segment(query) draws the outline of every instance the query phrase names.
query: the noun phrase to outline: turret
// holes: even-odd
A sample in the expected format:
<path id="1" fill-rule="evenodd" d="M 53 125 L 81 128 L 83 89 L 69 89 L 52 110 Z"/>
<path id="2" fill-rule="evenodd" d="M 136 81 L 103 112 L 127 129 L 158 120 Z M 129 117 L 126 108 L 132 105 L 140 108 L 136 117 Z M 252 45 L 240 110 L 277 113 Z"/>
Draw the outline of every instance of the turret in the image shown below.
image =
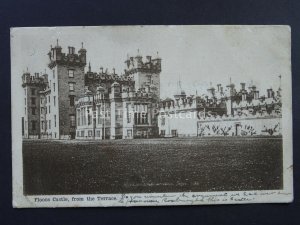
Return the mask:
<path id="1" fill-rule="evenodd" d="M 240 83 L 241 87 L 241 90 L 245 90 L 245 85 L 247 84 L 243 83 Z"/>
<path id="2" fill-rule="evenodd" d="M 229 96 L 227 97 L 232 97 L 234 94 L 235 89 L 234 91 L 235 84 L 234 86 L 234 84 L 230 82 L 230 84 L 226 86 L 228 88 L 229 92 Z"/>
<path id="3" fill-rule="evenodd" d="M 209 85 L 212 86 L 208 89 L 207 90 L 209 94 L 210 99 L 211 98 L 214 98 L 215 94 L 215 89 L 212 85 L 212 84 Z"/>
<path id="4" fill-rule="evenodd" d="M 111 98 L 121 97 L 119 96 L 121 96 L 120 84 L 118 82 L 114 82 L 111 86 Z"/>
<path id="5" fill-rule="evenodd" d="M 82 45 L 81 48 L 78 52 L 80 61 L 85 64 L 86 64 L 86 52 L 87 52 L 85 48 L 83 46 L 83 42 L 80 44 Z"/>
<path id="6" fill-rule="evenodd" d="M 256 91 L 255 89 L 254 94 L 254 98 L 255 100 L 259 99 L 259 91 Z"/>
<path id="7" fill-rule="evenodd" d="M 62 49 L 60 45 L 59 47 L 58 38 L 57 40 L 55 48 L 54 46 L 53 48 L 51 44 L 50 49 L 50 50 L 48 54 L 50 61 L 52 61 L 61 60 L 62 58 Z"/>
<path id="8" fill-rule="evenodd" d="M 75 49 L 76 48 L 72 46 L 68 46 L 68 52 L 63 54 L 61 46 L 59 46 L 58 41 L 57 39 L 57 43 L 55 47 L 51 47 L 53 46 L 51 44 L 50 50 L 48 54 L 50 63 L 49 61 L 48 67 L 51 69 L 57 65 L 57 64 L 61 64 L 63 65 L 67 64 L 71 66 L 77 66 L 84 67 L 86 64 L 86 51 L 83 47 L 83 43 L 82 46 L 82 47 L 78 52 L 78 54 L 76 54 Z"/>
<path id="9" fill-rule="evenodd" d="M 274 96 L 274 92 L 272 88 L 268 89 L 267 90 L 267 97 L 269 98 L 273 98 Z"/>
<path id="10" fill-rule="evenodd" d="M 142 58 L 144 58 L 140 55 L 139 50 L 138 48 L 138 53 L 135 58 L 135 63 L 137 68 L 141 68 L 143 66 L 143 62 Z"/>

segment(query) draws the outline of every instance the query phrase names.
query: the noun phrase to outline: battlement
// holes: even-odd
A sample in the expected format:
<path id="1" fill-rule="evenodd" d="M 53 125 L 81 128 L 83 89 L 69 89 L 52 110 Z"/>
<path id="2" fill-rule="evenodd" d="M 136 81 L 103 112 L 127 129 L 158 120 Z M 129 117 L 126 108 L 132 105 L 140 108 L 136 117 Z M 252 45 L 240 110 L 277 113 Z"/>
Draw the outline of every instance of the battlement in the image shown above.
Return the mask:
<path id="1" fill-rule="evenodd" d="M 152 58 L 152 56 L 146 56 L 146 61 L 145 59 L 144 61 L 142 56 L 138 54 L 138 55 L 134 57 L 130 57 L 128 56 L 126 62 L 125 60 L 126 69 L 123 71 L 125 71 L 125 75 L 129 75 L 137 72 L 141 72 L 160 73 L 161 71 L 161 58 L 158 57 Z"/>
<path id="2" fill-rule="evenodd" d="M 148 102 L 153 102 L 154 98 L 153 93 L 149 92 L 145 90 L 139 90 L 135 91 L 132 89 L 120 90 L 115 93 L 109 93 L 105 92 L 105 88 L 101 86 L 99 86 L 96 93 L 94 95 L 89 89 L 85 90 L 85 94 L 83 95 L 75 102 L 76 106 L 85 105 L 92 105 L 94 101 L 97 105 L 97 103 L 110 102 L 112 98 L 126 99 L 130 99 L 131 101 Z M 116 88 L 118 87 L 120 86 L 116 86 Z"/>
<path id="3" fill-rule="evenodd" d="M 176 95 L 174 99 L 167 98 L 159 103 L 159 108 L 161 113 L 172 113 L 178 111 L 202 111 L 202 118 L 210 117 L 214 120 L 234 117 L 235 118 L 245 117 L 246 118 L 254 117 L 279 116 L 281 115 L 281 95 L 276 95 L 272 88 L 267 89 L 267 96 L 259 96 L 259 92 L 254 85 L 250 86 L 249 90 L 245 89 L 246 84 L 242 82 L 240 90 L 236 90 L 234 84 L 230 83 L 225 91 L 223 89 L 221 84 L 218 84 L 216 89 L 212 86 L 207 89 L 207 95 L 196 96 Z M 279 87 L 279 92 L 282 90 Z"/>
<path id="4" fill-rule="evenodd" d="M 68 53 L 63 53 L 62 51 L 62 47 L 58 45 L 58 40 L 57 43 L 55 47 L 50 46 L 50 50 L 48 54 L 50 63 L 49 61 L 48 66 L 51 69 L 57 65 L 61 65 L 74 66 L 84 67 L 86 64 L 86 49 L 83 48 L 83 42 L 81 48 L 78 52 L 78 55 L 75 51 L 75 47 L 69 46 L 68 49 Z"/>
<path id="5" fill-rule="evenodd" d="M 174 99 L 167 98 L 159 103 L 159 107 L 160 111 L 170 112 L 171 111 L 184 110 L 195 109 L 197 106 L 197 97 L 193 96 L 186 96 L 188 97 L 179 98 L 174 100 Z"/>
<path id="6" fill-rule="evenodd" d="M 37 86 L 46 87 L 48 83 L 48 75 L 46 74 L 41 75 L 41 77 L 39 73 L 34 73 L 34 75 L 32 75 L 28 72 L 24 72 L 22 76 L 22 85 L 23 87 L 28 86 Z"/>
<path id="7" fill-rule="evenodd" d="M 106 70 L 107 71 L 103 71 L 103 68 L 99 73 L 90 71 L 85 74 L 85 80 L 88 81 L 95 82 L 93 81 L 110 82 L 116 82 L 114 81 L 121 82 L 125 82 L 134 83 L 134 80 L 130 77 L 127 76 L 123 74 L 124 75 L 119 75 L 114 72 L 110 73 Z"/>

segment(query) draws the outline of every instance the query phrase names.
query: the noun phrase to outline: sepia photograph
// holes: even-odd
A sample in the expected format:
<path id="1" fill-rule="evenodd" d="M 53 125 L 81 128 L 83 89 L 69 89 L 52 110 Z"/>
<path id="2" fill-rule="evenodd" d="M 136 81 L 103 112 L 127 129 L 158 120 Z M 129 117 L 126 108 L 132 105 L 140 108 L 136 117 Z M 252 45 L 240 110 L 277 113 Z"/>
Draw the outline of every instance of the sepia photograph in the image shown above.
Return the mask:
<path id="1" fill-rule="evenodd" d="M 18 208 L 31 207 L 79 207 L 124 206 L 190 205 L 213 204 L 274 203 L 289 202 L 293 200 L 291 53 L 291 31 L 289 26 L 214 26 L 186 25 L 182 26 L 117 26 L 71 27 L 27 27 L 11 29 L 12 148 L 13 168 L 13 206 Z"/>

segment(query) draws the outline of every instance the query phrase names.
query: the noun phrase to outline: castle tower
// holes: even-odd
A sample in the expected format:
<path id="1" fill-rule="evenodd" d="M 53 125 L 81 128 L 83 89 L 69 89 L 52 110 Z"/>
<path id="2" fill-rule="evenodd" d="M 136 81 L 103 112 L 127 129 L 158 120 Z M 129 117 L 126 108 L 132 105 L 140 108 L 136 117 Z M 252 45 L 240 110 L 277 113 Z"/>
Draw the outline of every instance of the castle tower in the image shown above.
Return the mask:
<path id="1" fill-rule="evenodd" d="M 146 60 L 143 61 L 143 59 L 138 50 L 138 53 L 136 57 L 130 57 L 128 56 L 126 62 L 125 60 L 126 67 L 125 71 L 125 75 L 130 77 L 131 78 L 135 81 L 135 89 L 136 91 L 143 88 L 147 89 L 155 95 L 155 98 L 158 102 L 160 99 L 160 84 L 161 62 L 161 58 L 157 55 L 156 57 L 146 56 Z"/>
<path id="2" fill-rule="evenodd" d="M 75 100 L 82 94 L 82 90 L 84 90 L 84 69 L 86 65 L 86 51 L 83 47 L 83 43 L 77 55 L 74 47 L 68 46 L 68 53 L 63 53 L 62 49 L 57 42 L 56 46 L 51 48 L 48 54 L 49 56 L 49 62 L 48 66 L 51 71 L 49 78 L 49 87 L 51 91 L 48 99 L 50 103 L 51 111 L 49 110 L 51 114 L 50 124 L 51 130 L 52 138 L 63 139 L 75 138 L 76 122 Z"/>
<path id="3" fill-rule="evenodd" d="M 47 83 L 47 77 L 48 76 L 44 75 L 40 77 L 38 72 L 32 75 L 27 71 L 22 76 L 22 85 L 24 92 L 24 111 L 22 119 L 22 134 L 24 138 L 39 138 L 41 133 L 40 124 L 40 92 L 46 87 Z"/>
<path id="4" fill-rule="evenodd" d="M 226 86 L 228 90 L 228 95 L 226 101 L 227 114 L 228 116 L 233 115 L 232 104 L 232 97 L 233 97 L 235 93 L 234 94 L 235 90 L 235 86 L 231 81 L 231 77 L 230 79 L 230 83 Z"/>
<path id="5" fill-rule="evenodd" d="M 209 93 L 209 98 L 213 99 L 215 96 L 215 89 L 212 85 L 212 83 L 210 83 L 210 87 L 211 88 L 207 89 L 208 95 Z M 218 87 L 219 89 L 219 86 Z"/>

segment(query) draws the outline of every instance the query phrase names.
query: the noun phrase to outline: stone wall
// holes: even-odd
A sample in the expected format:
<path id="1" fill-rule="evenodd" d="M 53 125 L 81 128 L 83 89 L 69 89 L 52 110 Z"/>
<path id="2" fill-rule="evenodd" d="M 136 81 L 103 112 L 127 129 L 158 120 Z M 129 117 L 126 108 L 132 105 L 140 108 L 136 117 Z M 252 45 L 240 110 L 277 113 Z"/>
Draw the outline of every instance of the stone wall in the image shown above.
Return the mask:
<path id="1" fill-rule="evenodd" d="M 246 136 L 265 135 L 269 136 L 276 135 L 282 135 L 282 126 L 281 128 L 282 121 L 281 117 L 262 117 L 260 118 L 233 118 L 222 120 L 208 120 L 198 121 L 198 136 Z"/>

